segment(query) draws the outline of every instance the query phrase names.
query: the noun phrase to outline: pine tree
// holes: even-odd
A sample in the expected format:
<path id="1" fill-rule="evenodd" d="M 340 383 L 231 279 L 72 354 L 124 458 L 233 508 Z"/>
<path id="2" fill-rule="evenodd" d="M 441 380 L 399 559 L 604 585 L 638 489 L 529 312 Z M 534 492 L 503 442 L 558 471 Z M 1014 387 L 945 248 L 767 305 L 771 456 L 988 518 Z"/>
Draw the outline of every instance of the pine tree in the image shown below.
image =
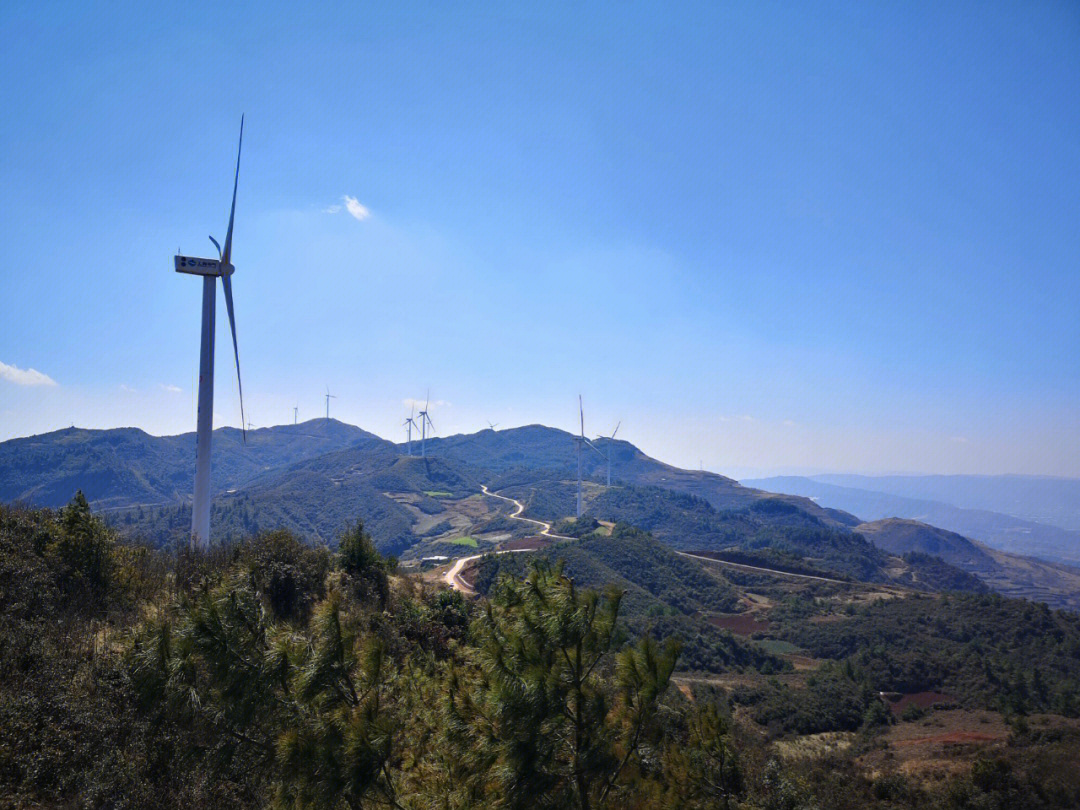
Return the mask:
<path id="1" fill-rule="evenodd" d="M 475 748 L 471 755 L 475 770 L 485 765 L 498 782 L 502 806 L 517 808 L 544 806 L 589 809 L 613 802 L 620 774 L 636 753 L 657 702 L 667 686 L 679 651 L 675 644 L 659 651 L 651 640 L 621 654 L 612 680 L 611 654 L 622 592 L 611 588 L 602 596 L 592 590 L 580 591 L 558 565 L 553 568 L 537 562 L 523 581 L 504 577 L 475 625 L 480 676 L 472 690 L 452 684 L 448 724 Z"/>

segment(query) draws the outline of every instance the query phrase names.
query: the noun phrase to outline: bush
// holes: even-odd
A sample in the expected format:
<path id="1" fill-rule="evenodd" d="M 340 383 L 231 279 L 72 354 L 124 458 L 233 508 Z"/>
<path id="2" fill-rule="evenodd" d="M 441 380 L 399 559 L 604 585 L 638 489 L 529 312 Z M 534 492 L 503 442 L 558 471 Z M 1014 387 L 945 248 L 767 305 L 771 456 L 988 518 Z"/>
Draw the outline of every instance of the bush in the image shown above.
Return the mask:
<path id="1" fill-rule="evenodd" d="M 925 716 L 926 711 L 915 703 L 909 703 L 904 709 L 901 714 L 901 719 L 906 722 L 911 722 L 916 721 Z"/>
<path id="2" fill-rule="evenodd" d="M 256 588 L 265 596 L 275 616 L 280 619 L 294 621 L 306 618 L 312 605 L 325 596 L 325 579 L 330 566 L 330 553 L 325 547 L 309 547 L 287 530 L 279 530 L 258 536 L 241 547 L 241 559 L 249 568 Z"/>
<path id="3" fill-rule="evenodd" d="M 381 609 L 385 608 L 389 593 L 389 585 L 385 561 L 376 549 L 371 537 L 364 529 L 363 523 L 358 521 L 355 525 L 346 531 L 341 538 L 339 544 L 340 568 L 351 578 L 357 597 L 363 602 L 373 602 Z"/>

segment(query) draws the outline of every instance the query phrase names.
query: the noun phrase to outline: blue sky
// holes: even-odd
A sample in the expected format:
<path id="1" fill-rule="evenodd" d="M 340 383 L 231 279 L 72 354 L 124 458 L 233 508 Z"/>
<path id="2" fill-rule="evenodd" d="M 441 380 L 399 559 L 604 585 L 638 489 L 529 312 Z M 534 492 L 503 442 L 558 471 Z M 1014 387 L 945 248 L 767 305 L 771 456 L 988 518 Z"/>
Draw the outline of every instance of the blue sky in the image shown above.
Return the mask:
<path id="1" fill-rule="evenodd" d="M 537 422 L 573 428 L 577 393 L 584 393 L 589 433 L 612 429 L 669 462 L 739 475 L 818 470 L 1080 474 L 1080 107 L 1080 8 L 1073 3 L 565 3 L 516 10 L 509 4 L 356 4 L 300 10 L 293 5 L 7 3 L 0 10 L 5 46 L 0 52 L 0 235 L 7 259 L 0 273 L 0 439 L 69 426 L 137 425 L 157 434 L 192 430 L 201 284 L 171 271 L 174 250 L 211 256 L 207 233 L 224 234 L 240 112 L 247 115 L 236 232 L 234 285 L 248 418 L 262 426 L 321 415 L 325 385 L 336 394 L 332 415 L 399 440 L 408 400 L 432 391 L 434 424 L 441 434 Z M 219 300 L 216 425 L 240 423 L 223 304 Z"/>

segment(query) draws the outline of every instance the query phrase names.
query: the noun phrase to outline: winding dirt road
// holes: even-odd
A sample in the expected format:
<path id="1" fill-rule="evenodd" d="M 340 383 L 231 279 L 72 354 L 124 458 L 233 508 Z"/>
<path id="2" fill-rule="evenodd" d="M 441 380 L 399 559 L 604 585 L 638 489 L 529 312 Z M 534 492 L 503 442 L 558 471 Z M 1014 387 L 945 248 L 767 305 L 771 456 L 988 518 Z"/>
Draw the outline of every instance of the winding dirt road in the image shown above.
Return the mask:
<path id="1" fill-rule="evenodd" d="M 727 561 L 679 551 L 675 552 L 681 556 L 732 568 L 777 576 L 840 584 L 851 584 L 850 582 L 818 576 L 788 572 Z M 576 539 L 571 537 L 554 534 L 550 523 L 520 516 L 526 506 L 516 499 L 490 491 L 486 485 L 481 485 L 482 494 L 509 502 L 515 505 L 514 511 L 507 516 L 512 519 L 532 524 L 540 528 L 538 535 L 559 541 Z M 462 571 L 473 562 L 485 555 L 477 554 L 457 559 L 444 575 L 442 580 L 450 587 L 467 595 L 475 595 L 476 591 L 461 577 Z M 497 554 L 534 551 L 536 549 L 506 549 L 493 552 Z"/>
<path id="2" fill-rule="evenodd" d="M 802 579 L 846 585 L 852 584 L 851 582 L 812 575 L 800 574 L 727 561 L 720 559 L 698 555 L 680 551 L 676 551 L 677 554 L 694 559 L 709 562 L 736 569 L 768 574 L 776 576 Z"/>
<path id="3" fill-rule="evenodd" d="M 481 485 L 482 494 L 512 503 L 515 507 L 514 511 L 507 516 L 512 519 L 532 524 L 540 527 L 539 535 L 555 540 L 573 540 L 574 538 L 554 534 L 551 530 L 551 524 L 543 521 L 522 517 L 525 506 L 519 500 L 492 492 L 485 485 Z M 448 586 L 467 595 L 475 595 L 475 590 L 460 576 L 465 567 L 484 555 L 479 554 L 457 559 L 442 579 Z M 536 549 L 506 549 L 493 552 L 497 554 L 532 551 Z"/>

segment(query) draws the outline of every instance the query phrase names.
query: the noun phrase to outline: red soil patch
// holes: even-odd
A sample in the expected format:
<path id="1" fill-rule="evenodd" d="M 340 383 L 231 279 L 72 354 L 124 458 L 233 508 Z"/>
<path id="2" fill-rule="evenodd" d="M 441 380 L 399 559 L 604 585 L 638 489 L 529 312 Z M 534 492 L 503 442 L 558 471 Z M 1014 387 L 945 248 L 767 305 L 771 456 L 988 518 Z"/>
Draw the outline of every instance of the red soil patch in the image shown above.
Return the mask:
<path id="1" fill-rule="evenodd" d="M 927 709 L 935 705 L 955 703 L 955 699 L 943 693 L 928 691 L 927 692 L 911 693 L 902 695 L 895 699 L 890 695 L 884 696 L 892 712 L 899 715 L 910 705 L 915 705 L 922 709 Z"/>
<path id="2" fill-rule="evenodd" d="M 954 744 L 1001 741 L 1005 736 L 975 732 L 961 731 L 953 731 L 929 736 L 895 741 L 891 744 L 896 747 L 904 747 L 922 744 Z"/>
<path id="3" fill-rule="evenodd" d="M 709 616 L 708 621 L 718 627 L 740 635 L 750 635 L 757 632 L 766 632 L 770 626 L 768 619 L 760 619 L 752 615 L 744 614 L 730 616 Z"/>
<path id="4" fill-rule="evenodd" d="M 471 588 L 475 589 L 475 585 L 477 576 L 477 568 L 475 564 L 469 564 L 460 571 L 458 576 L 462 580 Z"/>
<path id="5" fill-rule="evenodd" d="M 673 681 L 679 690 L 691 703 L 695 702 L 694 696 L 690 685 L 681 681 Z"/>
<path id="6" fill-rule="evenodd" d="M 500 548 L 503 550 L 532 550 L 544 548 L 550 545 L 551 541 L 546 538 L 539 536 L 532 536 L 513 540 L 503 543 Z"/>

